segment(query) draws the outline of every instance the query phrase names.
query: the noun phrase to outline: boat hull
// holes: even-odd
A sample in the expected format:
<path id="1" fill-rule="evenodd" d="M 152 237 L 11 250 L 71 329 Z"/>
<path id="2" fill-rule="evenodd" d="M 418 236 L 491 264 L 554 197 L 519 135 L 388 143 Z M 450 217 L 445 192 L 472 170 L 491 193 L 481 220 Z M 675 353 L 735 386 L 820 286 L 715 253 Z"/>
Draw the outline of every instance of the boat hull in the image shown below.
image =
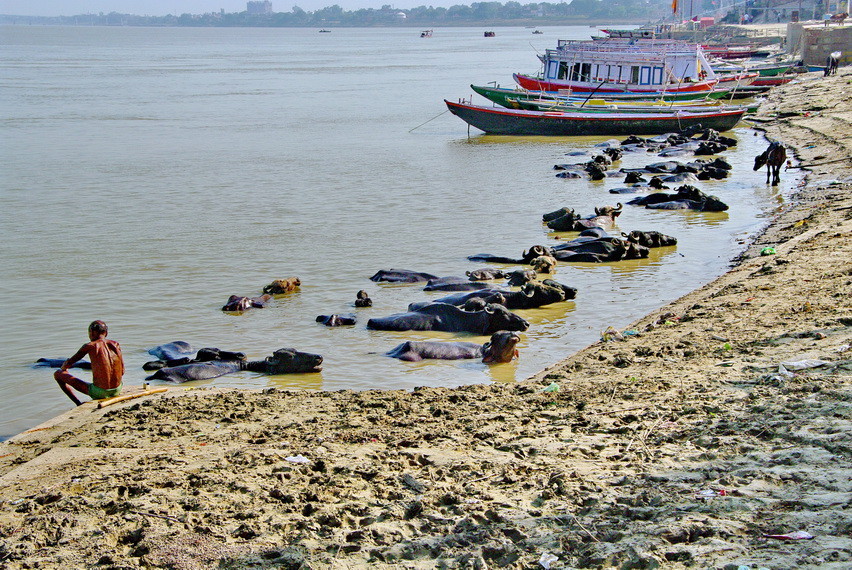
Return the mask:
<path id="1" fill-rule="evenodd" d="M 571 136 L 649 134 L 665 134 L 699 126 L 720 131 L 728 131 L 736 125 L 744 113 L 744 109 L 720 112 L 696 113 L 673 113 L 669 115 L 658 113 L 643 114 L 639 113 L 579 113 L 545 112 L 483 107 L 464 103 L 456 103 L 445 100 L 449 110 L 468 124 L 489 134 L 524 136 Z"/>
<path id="2" fill-rule="evenodd" d="M 585 85 L 579 82 L 565 81 L 551 81 L 516 73 L 513 76 L 516 82 L 522 87 L 529 90 L 548 91 L 554 91 L 570 89 L 575 92 L 620 93 L 646 93 L 650 92 L 659 93 L 659 89 L 625 88 L 624 86 L 610 83 L 603 83 L 596 86 Z M 718 81 L 714 80 L 702 81 L 666 86 L 666 92 L 673 93 L 711 91 Z"/>
<path id="3" fill-rule="evenodd" d="M 502 106 L 512 108 L 520 108 L 516 101 L 524 99 L 541 100 L 551 100 L 564 99 L 568 97 L 557 92 L 533 91 L 484 86 L 470 85 L 474 92 Z M 595 98 L 604 98 L 608 100 L 629 102 L 636 101 L 662 100 L 667 101 L 690 101 L 707 98 L 715 99 L 725 97 L 728 90 L 708 92 L 665 93 L 657 92 L 643 94 L 637 93 L 610 93 L 598 95 L 594 94 Z M 589 95 L 585 95 L 574 98 L 581 101 Z"/>

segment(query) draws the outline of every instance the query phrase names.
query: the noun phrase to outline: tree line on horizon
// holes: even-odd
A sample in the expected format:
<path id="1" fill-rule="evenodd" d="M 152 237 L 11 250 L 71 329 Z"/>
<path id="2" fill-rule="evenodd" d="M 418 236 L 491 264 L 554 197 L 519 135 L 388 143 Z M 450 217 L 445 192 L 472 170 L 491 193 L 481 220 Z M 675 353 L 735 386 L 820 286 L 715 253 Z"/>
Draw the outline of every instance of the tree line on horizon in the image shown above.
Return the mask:
<path id="1" fill-rule="evenodd" d="M 2 23 L 76 25 L 221 27 L 320 27 L 339 26 L 358 27 L 381 26 L 449 26 L 473 24 L 562 24 L 600 22 L 625 22 L 642 23 L 661 19 L 671 12 L 671 0 L 574 0 L 569 3 L 532 3 L 523 5 L 518 2 L 476 2 L 469 5 L 455 5 L 448 8 L 420 6 L 412 9 L 394 9 L 388 4 L 379 9 L 343 10 L 338 4 L 310 12 L 294 6 L 291 11 L 260 14 L 245 12 L 168 15 L 164 16 L 144 16 L 116 13 L 83 14 L 72 16 L 43 17 L 2 15 Z"/>

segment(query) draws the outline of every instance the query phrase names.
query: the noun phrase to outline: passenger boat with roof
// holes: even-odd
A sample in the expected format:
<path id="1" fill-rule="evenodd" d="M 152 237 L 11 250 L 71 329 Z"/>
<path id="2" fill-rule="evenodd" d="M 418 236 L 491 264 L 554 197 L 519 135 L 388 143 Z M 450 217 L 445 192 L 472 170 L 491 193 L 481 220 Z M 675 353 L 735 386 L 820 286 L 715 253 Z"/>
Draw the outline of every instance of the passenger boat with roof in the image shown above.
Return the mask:
<path id="1" fill-rule="evenodd" d="M 559 40 L 557 49 L 548 49 L 545 54 L 539 56 L 544 66 L 542 76 L 536 77 L 515 73 L 515 81 L 522 87 L 529 90 L 556 91 L 563 89 L 570 89 L 575 92 L 615 93 L 624 92 L 642 93 L 653 92 L 673 92 L 710 91 L 719 82 L 700 45 L 678 40 L 654 39 L 630 39 L 608 38 L 599 41 L 575 40 Z"/>

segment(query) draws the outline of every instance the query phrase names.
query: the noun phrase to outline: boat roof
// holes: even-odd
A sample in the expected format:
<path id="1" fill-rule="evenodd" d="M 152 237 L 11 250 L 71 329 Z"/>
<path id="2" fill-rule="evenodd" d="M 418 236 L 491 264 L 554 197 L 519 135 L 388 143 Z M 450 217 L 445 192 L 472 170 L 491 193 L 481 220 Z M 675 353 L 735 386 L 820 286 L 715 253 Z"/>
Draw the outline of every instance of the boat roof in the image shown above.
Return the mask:
<path id="1" fill-rule="evenodd" d="M 548 52 L 555 51 L 561 53 L 570 52 L 575 53 L 579 52 L 585 55 L 621 53 L 643 55 L 647 54 L 668 55 L 694 55 L 702 50 L 702 45 L 682 40 L 660 39 L 653 38 L 649 39 L 639 39 L 608 38 L 597 41 L 587 40 L 559 40 L 556 50 L 548 50 Z"/>

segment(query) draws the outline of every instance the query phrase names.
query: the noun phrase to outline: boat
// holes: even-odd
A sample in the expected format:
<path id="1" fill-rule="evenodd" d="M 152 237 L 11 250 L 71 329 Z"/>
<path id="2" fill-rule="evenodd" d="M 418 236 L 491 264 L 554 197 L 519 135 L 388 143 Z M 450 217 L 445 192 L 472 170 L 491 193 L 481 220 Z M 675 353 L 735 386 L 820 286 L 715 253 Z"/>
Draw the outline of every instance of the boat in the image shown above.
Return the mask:
<path id="1" fill-rule="evenodd" d="M 790 75 L 785 75 L 770 77 L 761 77 L 756 80 L 752 83 L 752 86 L 775 86 L 782 85 L 788 83 L 797 77 L 797 74 Z"/>
<path id="2" fill-rule="evenodd" d="M 499 105 L 511 108 L 521 108 L 515 100 L 521 99 L 544 100 L 554 101 L 563 100 L 583 101 L 593 96 L 616 102 L 651 101 L 659 100 L 666 101 L 693 101 L 707 99 L 715 99 L 727 97 L 729 93 L 728 89 L 717 91 L 706 92 L 664 93 L 636 93 L 576 94 L 571 91 L 535 91 L 485 86 L 469 85 L 473 91 Z"/>
<path id="3" fill-rule="evenodd" d="M 599 41 L 579 40 L 559 40 L 556 49 L 548 49 L 544 55 L 539 56 L 545 68 L 541 78 L 515 73 L 514 78 L 521 87 L 532 90 L 553 91 L 568 89 L 578 92 L 655 92 L 710 91 L 717 83 L 716 75 L 704 55 L 700 45 L 678 40 L 665 40 L 619 39 L 607 38 Z"/>
<path id="4" fill-rule="evenodd" d="M 422 38 L 428 38 L 432 37 L 433 31 L 432 29 L 428 30 L 421 31 L 420 36 Z"/>
<path id="5" fill-rule="evenodd" d="M 610 101 L 603 99 L 590 99 L 582 101 L 573 100 L 565 101 L 553 101 L 529 99 L 517 100 L 519 109 L 546 111 L 581 112 L 604 113 L 620 112 L 627 113 L 670 113 L 674 111 L 703 112 L 711 110 L 720 111 L 743 108 L 749 113 L 755 113 L 760 103 L 754 103 L 750 105 L 735 105 L 725 104 L 717 100 L 709 101 L 694 101 L 672 102 L 665 101 L 621 102 Z"/>
<path id="6" fill-rule="evenodd" d="M 543 32 L 537 29 L 533 31 L 532 34 L 543 34 Z"/>
<path id="7" fill-rule="evenodd" d="M 322 29 L 318 31 L 320 32 L 318 33 L 331 33 L 331 30 L 324 29 Z"/>
<path id="8" fill-rule="evenodd" d="M 699 112 L 645 113 L 594 113 L 533 111 L 481 106 L 463 102 L 445 101 L 449 111 L 470 125 L 489 134 L 523 136 L 571 136 L 649 134 L 660 134 L 680 132 L 688 128 L 710 128 L 720 132 L 732 129 L 744 115 L 745 109 Z"/>
<path id="9" fill-rule="evenodd" d="M 494 31 L 485 31 L 484 33 L 484 37 L 495 37 L 496 35 Z"/>

